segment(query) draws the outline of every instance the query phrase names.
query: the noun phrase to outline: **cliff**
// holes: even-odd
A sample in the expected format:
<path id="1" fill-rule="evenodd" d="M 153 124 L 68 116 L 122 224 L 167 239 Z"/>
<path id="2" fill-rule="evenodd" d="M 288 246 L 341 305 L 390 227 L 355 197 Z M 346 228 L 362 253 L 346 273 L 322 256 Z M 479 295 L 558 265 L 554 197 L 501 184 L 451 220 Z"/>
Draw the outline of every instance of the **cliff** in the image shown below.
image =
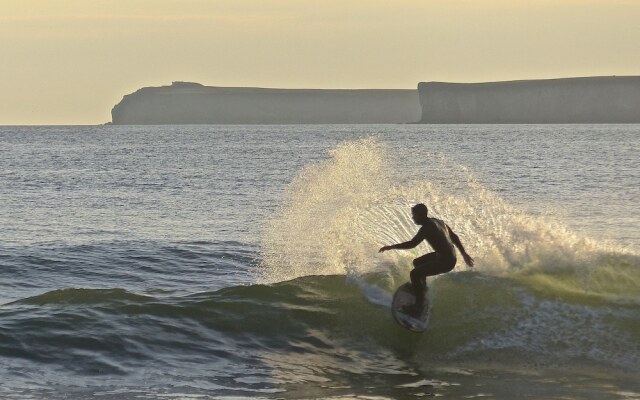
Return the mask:
<path id="1" fill-rule="evenodd" d="M 112 124 L 366 124 L 409 123 L 419 121 L 421 113 L 417 90 L 338 90 L 238 88 L 208 87 L 196 83 L 182 82 L 175 82 L 170 86 L 144 88 L 125 96 L 112 110 Z"/>
<path id="2" fill-rule="evenodd" d="M 422 112 L 421 123 L 458 123 L 462 124 L 485 123 L 640 123 L 640 77 L 588 77 L 575 78 L 464 84 L 457 83 L 423 82 L 418 85 L 418 89 Z"/>

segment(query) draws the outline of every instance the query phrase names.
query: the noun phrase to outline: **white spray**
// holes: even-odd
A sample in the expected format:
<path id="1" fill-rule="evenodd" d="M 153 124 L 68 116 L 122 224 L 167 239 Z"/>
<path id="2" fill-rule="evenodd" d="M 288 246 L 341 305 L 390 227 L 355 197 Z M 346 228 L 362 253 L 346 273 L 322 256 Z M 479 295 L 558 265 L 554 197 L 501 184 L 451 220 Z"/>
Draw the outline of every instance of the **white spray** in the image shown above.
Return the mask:
<path id="1" fill-rule="evenodd" d="M 461 238 L 468 252 L 477 260 L 477 270 L 492 274 L 565 271 L 580 268 L 582 275 L 589 274 L 590 266 L 601 264 L 601 260 L 612 254 L 627 257 L 630 264 L 638 265 L 638 257 L 612 245 L 604 244 L 573 233 L 561 223 L 529 215 L 481 185 L 466 168 L 450 163 L 444 156 L 434 157 L 424 171 L 405 171 L 397 167 L 385 146 L 373 138 L 344 142 L 331 149 L 329 159 L 305 167 L 290 185 L 285 194 L 280 208 L 268 222 L 262 244 L 262 263 L 259 280 L 263 282 L 277 282 L 310 275 L 345 274 L 352 276 L 360 276 L 387 269 L 402 273 L 408 272 L 413 257 L 431 250 L 424 243 L 413 250 L 378 254 L 377 250 L 383 245 L 409 240 L 418 229 L 410 219 L 410 207 L 419 201 L 428 205 L 431 214 L 446 221 Z M 623 278 L 631 281 L 630 288 L 639 287 L 637 268 Z"/>

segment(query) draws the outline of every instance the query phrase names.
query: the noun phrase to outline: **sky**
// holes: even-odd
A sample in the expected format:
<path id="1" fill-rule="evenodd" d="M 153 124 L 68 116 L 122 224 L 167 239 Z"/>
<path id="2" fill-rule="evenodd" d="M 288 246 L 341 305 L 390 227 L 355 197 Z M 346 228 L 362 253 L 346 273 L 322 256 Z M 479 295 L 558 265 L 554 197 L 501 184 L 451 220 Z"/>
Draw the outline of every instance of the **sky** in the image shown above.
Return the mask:
<path id="1" fill-rule="evenodd" d="M 416 88 L 419 81 L 473 82 L 606 75 L 640 75 L 640 0 L 207 0 L 0 0 L 0 125 L 99 124 L 111 121 L 110 109 L 124 97 L 142 87 L 170 85 L 172 81 L 193 81 L 209 86 L 242 86 L 292 88 Z"/>

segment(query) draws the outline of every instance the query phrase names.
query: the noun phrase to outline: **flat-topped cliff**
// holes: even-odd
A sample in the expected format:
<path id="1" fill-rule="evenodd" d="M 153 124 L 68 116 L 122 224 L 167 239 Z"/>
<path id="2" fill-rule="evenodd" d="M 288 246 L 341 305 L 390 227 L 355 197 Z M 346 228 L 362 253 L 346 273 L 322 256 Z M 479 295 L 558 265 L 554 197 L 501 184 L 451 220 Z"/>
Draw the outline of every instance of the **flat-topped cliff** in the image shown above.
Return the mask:
<path id="1" fill-rule="evenodd" d="M 422 109 L 422 123 L 458 123 L 462 124 L 485 123 L 491 124 L 496 123 L 640 123 L 640 77 L 595 77 L 479 83 L 457 83 L 423 82 L 418 85 L 419 96 Z"/>
<path id="2" fill-rule="evenodd" d="M 376 124 L 417 122 L 422 117 L 417 90 L 380 90 L 374 89 L 352 90 L 296 89 L 233 88 L 217 87 L 210 87 L 195 83 L 183 82 L 175 82 L 170 86 L 144 88 L 125 96 L 112 110 L 112 124 Z"/>

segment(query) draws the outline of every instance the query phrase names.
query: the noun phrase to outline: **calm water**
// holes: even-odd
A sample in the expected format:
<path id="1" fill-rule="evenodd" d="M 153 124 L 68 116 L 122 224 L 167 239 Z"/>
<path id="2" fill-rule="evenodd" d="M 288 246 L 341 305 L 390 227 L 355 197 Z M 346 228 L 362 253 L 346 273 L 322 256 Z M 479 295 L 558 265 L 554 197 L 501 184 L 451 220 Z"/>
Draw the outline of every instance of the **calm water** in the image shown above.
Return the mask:
<path id="1" fill-rule="evenodd" d="M 459 126 L 375 125 L 371 126 L 316 126 L 0 127 L 0 398 L 221 398 L 412 398 L 418 396 L 513 398 L 640 399 L 640 166 L 640 125 L 511 125 Z M 459 265 L 455 272 L 430 281 L 433 308 L 428 332 L 417 336 L 398 327 L 389 314 L 392 290 L 407 280 L 412 258 L 429 250 L 425 244 L 412 251 L 377 254 L 379 246 L 409 239 L 417 229 L 410 221 L 409 205 L 425 201 L 435 215 L 448 221 L 478 263 L 474 270 Z"/>

